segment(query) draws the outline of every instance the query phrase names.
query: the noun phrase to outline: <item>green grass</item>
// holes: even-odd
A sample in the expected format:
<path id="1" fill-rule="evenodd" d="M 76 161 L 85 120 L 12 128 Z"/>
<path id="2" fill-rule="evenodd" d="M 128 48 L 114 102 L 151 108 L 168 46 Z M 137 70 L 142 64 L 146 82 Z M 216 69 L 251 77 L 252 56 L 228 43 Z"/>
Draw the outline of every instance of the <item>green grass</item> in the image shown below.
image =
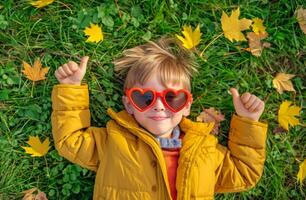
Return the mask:
<path id="1" fill-rule="evenodd" d="M 273 130 L 278 127 L 277 114 L 280 103 L 285 100 L 293 101 L 297 105 L 305 109 L 305 71 L 306 37 L 300 29 L 293 13 L 297 7 L 306 3 L 302 0 L 256 1 L 212 1 L 190 0 L 181 1 L 165 0 L 130 1 L 126 0 L 118 1 L 121 15 L 121 19 L 114 1 L 106 1 L 102 4 L 97 1 L 79 0 L 56 1 L 43 9 L 36 9 L 28 4 L 26 0 L 20 1 L 7 0 L 0 3 L 0 150 L 0 199 L 22 199 L 21 191 L 36 187 L 45 192 L 49 199 L 91 199 L 94 185 L 94 173 L 74 165 L 58 155 L 52 142 L 51 125 L 51 93 L 53 85 L 57 84 L 54 72 L 60 65 L 71 59 L 77 61 L 82 55 L 90 55 L 90 61 L 85 80 L 89 85 L 91 106 L 92 124 L 96 126 L 103 126 L 107 121 L 106 109 L 111 106 L 116 110 L 121 110 L 122 80 L 114 75 L 112 60 L 120 56 L 124 49 L 143 43 L 148 39 L 156 39 L 161 36 L 179 34 L 184 24 L 196 25 L 200 24 L 203 39 L 197 48 L 201 51 L 222 32 L 220 21 L 222 10 L 228 13 L 240 5 L 241 17 L 252 18 L 257 17 L 263 19 L 269 36 L 266 40 L 272 44 L 271 48 L 265 49 L 260 57 L 255 57 L 247 52 L 237 50 L 237 46 L 248 47 L 246 42 L 231 42 L 222 36 L 209 46 L 205 52 L 205 59 L 196 58 L 200 66 L 199 73 L 192 81 L 193 94 L 196 99 L 192 108 L 191 118 L 194 119 L 201 111 L 203 107 L 214 107 L 219 109 L 226 115 L 226 120 L 223 124 L 219 136 L 221 143 L 226 143 L 230 118 L 233 112 L 231 96 L 227 92 L 230 87 L 236 86 L 241 93 L 249 91 L 265 100 L 266 107 L 261 119 L 269 123 L 267 146 L 267 158 L 263 176 L 254 189 L 242 193 L 217 195 L 215 199 L 306 199 L 305 181 L 303 186 L 297 184 L 296 175 L 298 171 L 298 164 L 306 158 L 306 136 L 305 125 L 293 127 L 288 133 L 274 134 Z M 43 158 L 33 158 L 26 154 L 20 146 L 24 146 L 30 135 L 37 135 L 43 138 L 50 137 L 52 146 L 50 152 Z M 40 58 L 44 66 L 50 67 L 46 80 L 38 82 L 32 89 L 32 83 L 21 73 L 23 60 L 33 65 L 35 58 Z M 296 75 L 293 81 L 297 94 L 286 92 L 280 96 L 273 87 L 272 80 L 276 73 L 280 71 Z M 105 40 L 98 44 L 85 43 L 84 29 L 91 21 L 103 26 Z M 300 121 L 305 120 L 305 115 L 301 115 Z M 108 17 L 99 18 L 102 13 Z"/>

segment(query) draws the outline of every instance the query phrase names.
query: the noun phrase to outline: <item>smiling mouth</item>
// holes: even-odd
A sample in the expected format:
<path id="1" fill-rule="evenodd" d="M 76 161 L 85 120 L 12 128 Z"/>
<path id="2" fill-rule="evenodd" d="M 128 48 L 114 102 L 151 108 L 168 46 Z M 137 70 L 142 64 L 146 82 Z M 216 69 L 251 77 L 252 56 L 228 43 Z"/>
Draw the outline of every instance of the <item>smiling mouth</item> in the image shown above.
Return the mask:
<path id="1" fill-rule="evenodd" d="M 163 120 L 168 119 L 168 117 L 164 117 L 156 116 L 154 117 L 148 117 L 151 119 L 155 121 L 162 121 Z"/>

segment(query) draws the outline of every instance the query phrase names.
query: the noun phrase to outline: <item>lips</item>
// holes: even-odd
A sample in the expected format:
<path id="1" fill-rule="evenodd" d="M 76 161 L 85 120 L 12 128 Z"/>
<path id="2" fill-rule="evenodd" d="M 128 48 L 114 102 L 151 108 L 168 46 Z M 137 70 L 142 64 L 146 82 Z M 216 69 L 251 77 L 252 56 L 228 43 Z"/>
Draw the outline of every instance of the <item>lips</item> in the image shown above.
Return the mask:
<path id="1" fill-rule="evenodd" d="M 151 116 L 153 117 L 148 117 L 151 119 L 157 121 L 161 121 L 166 119 L 169 117 L 159 116 Z"/>

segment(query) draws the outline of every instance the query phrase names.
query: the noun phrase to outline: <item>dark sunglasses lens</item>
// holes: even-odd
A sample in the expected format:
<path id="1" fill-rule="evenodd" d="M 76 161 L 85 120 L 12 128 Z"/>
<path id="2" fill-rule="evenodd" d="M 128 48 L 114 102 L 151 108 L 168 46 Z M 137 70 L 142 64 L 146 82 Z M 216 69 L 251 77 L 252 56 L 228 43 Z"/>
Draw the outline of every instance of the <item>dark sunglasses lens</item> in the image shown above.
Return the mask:
<path id="1" fill-rule="evenodd" d="M 144 109 L 151 104 L 154 98 L 154 95 L 152 91 L 148 91 L 144 93 L 144 94 L 139 91 L 133 91 L 131 95 L 131 97 L 133 101 L 140 109 Z"/>
<path id="2" fill-rule="evenodd" d="M 184 92 L 180 92 L 176 94 L 175 93 L 170 91 L 166 93 L 165 99 L 168 105 L 175 110 L 177 110 L 183 107 L 187 101 L 188 97 L 186 93 Z"/>

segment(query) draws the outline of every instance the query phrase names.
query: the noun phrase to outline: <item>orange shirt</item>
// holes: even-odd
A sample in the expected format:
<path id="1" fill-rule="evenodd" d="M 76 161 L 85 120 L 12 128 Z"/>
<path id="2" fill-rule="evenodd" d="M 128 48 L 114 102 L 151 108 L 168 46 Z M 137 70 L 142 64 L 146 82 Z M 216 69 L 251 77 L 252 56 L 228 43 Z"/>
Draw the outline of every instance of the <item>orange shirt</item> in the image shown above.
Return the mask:
<path id="1" fill-rule="evenodd" d="M 170 187 L 171 195 L 173 200 L 176 200 L 177 196 L 176 183 L 176 175 L 178 164 L 179 154 L 180 148 L 177 148 L 173 149 L 162 149 L 163 154 L 166 162 L 167 171 L 168 179 Z M 179 138 L 181 138 L 181 140 L 184 135 L 184 134 L 182 131 Z"/>
<path id="2" fill-rule="evenodd" d="M 171 150 L 167 150 L 163 149 L 163 154 L 166 162 L 168 179 L 170 187 L 172 199 L 175 200 L 176 200 L 177 193 L 175 183 L 176 185 L 176 173 L 178 165 L 179 151 L 179 149 Z"/>

